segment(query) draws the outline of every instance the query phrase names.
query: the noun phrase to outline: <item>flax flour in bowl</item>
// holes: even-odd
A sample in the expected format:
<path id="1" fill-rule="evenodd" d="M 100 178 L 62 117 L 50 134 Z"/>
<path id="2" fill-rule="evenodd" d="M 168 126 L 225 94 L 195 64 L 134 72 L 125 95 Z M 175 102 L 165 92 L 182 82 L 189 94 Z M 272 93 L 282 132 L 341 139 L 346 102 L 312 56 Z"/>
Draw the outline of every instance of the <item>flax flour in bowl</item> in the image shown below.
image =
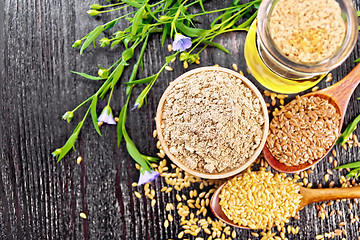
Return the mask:
<path id="1" fill-rule="evenodd" d="M 267 109 L 263 98 L 260 93 L 250 81 L 238 73 L 231 70 L 219 67 L 204 67 L 193 70 L 182 75 L 172 82 L 164 93 L 159 103 L 156 118 L 156 126 L 160 142 L 166 154 L 173 162 L 186 171 L 196 176 L 207 178 L 224 178 L 237 174 L 249 166 L 259 155 L 265 143 L 269 125 Z"/>

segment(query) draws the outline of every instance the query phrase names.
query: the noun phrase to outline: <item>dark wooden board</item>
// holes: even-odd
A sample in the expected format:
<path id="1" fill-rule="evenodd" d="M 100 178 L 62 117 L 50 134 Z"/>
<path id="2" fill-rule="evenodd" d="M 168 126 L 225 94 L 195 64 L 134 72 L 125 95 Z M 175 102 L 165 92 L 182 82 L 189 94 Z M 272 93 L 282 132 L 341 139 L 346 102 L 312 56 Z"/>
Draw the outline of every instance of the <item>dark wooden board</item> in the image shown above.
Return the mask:
<path id="1" fill-rule="evenodd" d="M 99 24 L 109 21 L 114 14 L 94 18 L 85 14 L 93 1 L 47 0 L 6 0 L 4 4 L 3 47 L 1 81 L 0 170 L 0 239 L 164 239 L 175 238 L 180 226 L 178 217 L 166 230 L 163 226 L 165 212 L 163 208 L 167 202 L 175 202 L 175 194 L 162 194 L 159 189 L 166 184 L 163 180 L 156 180 L 153 184 L 157 190 L 158 202 L 153 210 L 148 199 L 135 199 L 131 183 L 138 179 L 138 172 L 134 167 L 134 162 L 126 152 L 124 144 L 117 148 L 115 127 L 102 126 L 103 137 L 97 135 L 89 118 L 77 143 L 77 152 L 72 152 L 58 164 L 50 153 L 65 142 L 77 123 L 83 116 L 85 108 L 75 115 L 73 123 L 69 124 L 60 119 L 63 113 L 73 108 L 97 89 L 98 84 L 71 74 L 70 70 L 96 74 L 98 63 L 105 67 L 109 66 L 119 57 L 120 49 L 88 49 L 82 57 L 71 46 L 74 40 L 80 38 Z M 151 137 L 155 124 L 153 120 L 158 101 L 169 82 L 184 72 L 182 63 L 173 64 L 174 71 L 163 73 L 151 91 L 147 106 L 129 113 L 127 126 L 130 134 L 142 153 L 156 155 L 156 141 Z M 340 216 L 319 220 L 314 205 L 306 207 L 300 214 L 301 220 L 293 221 L 291 225 L 302 227 L 298 236 L 289 235 L 290 239 L 314 239 L 315 235 L 332 231 L 338 227 L 339 222 L 346 220 L 347 239 L 357 239 L 359 235 L 359 223 L 350 224 L 348 219 L 350 212 L 347 208 L 347 202 L 339 202 L 328 208 L 342 210 L 346 215 L 343 220 Z M 201 54 L 201 66 L 218 64 L 229 69 L 234 62 L 251 78 L 246 72 L 243 48 L 246 33 L 230 33 L 216 40 L 232 51 L 231 56 L 211 47 Z M 161 35 L 150 38 L 148 50 L 145 54 L 146 67 L 140 77 L 148 76 L 155 73 L 163 63 L 168 50 L 160 44 Z M 333 72 L 334 82 L 345 76 L 355 65 L 354 61 L 359 55 L 359 43 L 349 58 Z M 345 120 L 346 125 L 360 113 L 359 104 L 360 89 L 358 87 L 351 100 Z M 338 162 L 343 163 L 360 160 L 359 147 L 346 151 L 337 146 Z M 315 172 L 308 179 L 315 185 L 324 183 L 323 176 L 326 169 L 332 167 L 324 160 L 316 166 Z M 112 105 L 116 116 L 125 100 L 123 86 L 118 86 Z M 207 9 L 230 5 L 230 1 L 213 0 L 205 3 Z M 238 239 L 252 238 L 250 231 L 238 230 Z M 81 211 L 87 212 L 88 221 L 78 217 Z M 84 158 L 78 166 L 75 160 L 79 155 Z M 143 87 L 136 87 L 134 97 L 139 94 Z M 356 205 L 351 212 L 358 213 L 360 207 Z M 125 71 L 124 79 L 129 78 L 130 72 Z M 323 87 L 332 84 L 323 82 L 318 86 Z M 99 104 L 99 111 L 107 103 L 103 102 Z M 337 171 L 332 179 L 340 179 Z M 211 19 L 204 19 L 204 27 Z M 355 132 L 360 135 L 360 127 Z M 360 3 L 356 1 L 357 10 Z"/>

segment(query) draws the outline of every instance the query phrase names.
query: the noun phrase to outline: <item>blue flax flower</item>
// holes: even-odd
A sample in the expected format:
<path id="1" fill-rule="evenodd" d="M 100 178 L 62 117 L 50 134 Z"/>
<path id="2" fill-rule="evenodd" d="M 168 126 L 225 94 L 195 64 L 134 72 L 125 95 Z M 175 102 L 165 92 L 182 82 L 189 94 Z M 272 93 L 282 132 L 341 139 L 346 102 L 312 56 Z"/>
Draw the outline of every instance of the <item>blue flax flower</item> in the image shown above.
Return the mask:
<path id="1" fill-rule="evenodd" d="M 112 109 L 111 110 L 110 106 L 106 106 L 103 110 L 101 114 L 98 118 L 98 123 L 102 122 L 105 123 L 113 125 L 116 125 L 116 121 L 115 121 L 113 116 Z"/>
<path id="2" fill-rule="evenodd" d="M 147 171 L 140 171 L 140 175 L 139 178 L 137 186 L 138 184 L 138 186 L 144 184 L 148 183 L 154 180 L 158 177 L 159 177 L 160 173 L 156 171 L 152 170 L 149 171 L 151 172 Z"/>
<path id="3" fill-rule="evenodd" d="M 172 49 L 175 51 L 183 51 L 191 47 L 192 45 L 192 43 L 191 38 L 185 36 L 177 33 L 175 36 L 175 38 L 172 45 Z"/>

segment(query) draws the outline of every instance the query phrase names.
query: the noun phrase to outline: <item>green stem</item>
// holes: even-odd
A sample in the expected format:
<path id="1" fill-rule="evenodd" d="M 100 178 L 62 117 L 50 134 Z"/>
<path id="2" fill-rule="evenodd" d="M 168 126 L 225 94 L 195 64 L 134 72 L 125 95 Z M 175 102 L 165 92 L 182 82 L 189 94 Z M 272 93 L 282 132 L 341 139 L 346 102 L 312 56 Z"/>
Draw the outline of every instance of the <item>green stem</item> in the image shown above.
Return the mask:
<path id="1" fill-rule="evenodd" d="M 123 9 L 129 7 L 129 5 L 127 5 L 117 8 L 104 11 L 99 11 L 99 13 L 105 13 L 114 11 Z"/>
<path id="2" fill-rule="evenodd" d="M 120 5 L 125 4 L 124 2 L 121 2 L 119 3 L 112 4 L 108 5 L 104 5 L 100 7 L 104 8 L 111 7 Z"/>
<path id="3" fill-rule="evenodd" d="M 114 86 L 111 90 L 110 94 L 109 95 L 107 106 L 110 106 L 110 102 L 113 94 L 113 92 L 115 88 Z"/>
<path id="4" fill-rule="evenodd" d="M 91 96 L 80 104 L 75 108 L 72 110 L 73 113 L 86 103 L 93 99 L 95 95 L 95 94 Z"/>

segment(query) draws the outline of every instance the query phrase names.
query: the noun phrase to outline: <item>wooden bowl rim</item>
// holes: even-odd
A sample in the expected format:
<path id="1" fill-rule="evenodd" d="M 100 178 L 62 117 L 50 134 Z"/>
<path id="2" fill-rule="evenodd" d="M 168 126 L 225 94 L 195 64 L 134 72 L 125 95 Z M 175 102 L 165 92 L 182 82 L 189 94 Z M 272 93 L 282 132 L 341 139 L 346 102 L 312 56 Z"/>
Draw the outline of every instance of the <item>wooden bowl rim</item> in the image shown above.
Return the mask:
<path id="1" fill-rule="evenodd" d="M 259 90 L 257 88 L 252 82 L 245 77 L 239 73 L 229 69 L 221 67 L 201 67 L 192 70 L 181 75 L 174 80 L 170 84 L 164 92 L 159 102 L 155 119 L 156 123 L 156 127 L 158 138 L 165 153 L 169 158 L 169 159 L 183 170 L 193 175 L 201 178 L 212 179 L 221 179 L 230 177 L 235 175 L 239 173 L 244 170 L 252 164 L 260 154 L 265 144 L 268 135 L 269 125 L 269 118 L 265 101 Z M 183 79 L 187 77 L 204 71 L 218 71 L 227 73 L 234 76 L 238 78 L 248 87 L 249 87 L 256 96 L 260 101 L 264 117 L 264 126 L 262 139 L 258 147 L 252 156 L 248 159 L 246 163 L 237 168 L 231 169 L 230 171 L 218 173 L 207 173 L 194 170 L 190 168 L 183 163 L 170 153 L 169 149 L 164 139 L 163 134 L 161 127 L 162 112 L 164 105 L 166 99 L 171 89 L 179 82 Z"/>

